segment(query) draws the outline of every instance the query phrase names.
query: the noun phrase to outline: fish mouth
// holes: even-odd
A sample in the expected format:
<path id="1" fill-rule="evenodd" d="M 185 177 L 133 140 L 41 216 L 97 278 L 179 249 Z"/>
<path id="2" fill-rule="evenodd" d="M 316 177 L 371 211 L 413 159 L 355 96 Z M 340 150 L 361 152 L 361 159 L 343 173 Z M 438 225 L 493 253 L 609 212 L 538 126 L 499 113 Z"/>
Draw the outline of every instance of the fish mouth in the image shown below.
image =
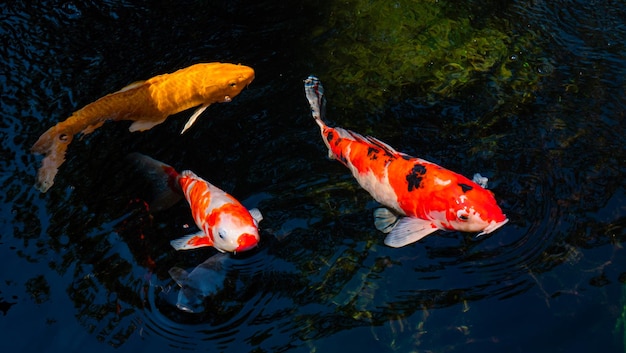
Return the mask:
<path id="1" fill-rule="evenodd" d="M 477 235 L 477 237 L 480 237 L 481 235 L 488 234 L 496 230 L 501 227 L 509 221 L 508 217 L 507 219 L 504 220 L 500 222 L 491 221 L 488 225 L 488 226 L 484 228 L 482 232 Z"/>
<path id="2" fill-rule="evenodd" d="M 241 252 L 249 250 L 255 248 L 258 244 L 258 240 L 259 242 L 258 236 L 252 235 L 254 234 L 244 233 L 238 239 L 238 245 L 236 249 L 235 248 L 235 252 Z"/>

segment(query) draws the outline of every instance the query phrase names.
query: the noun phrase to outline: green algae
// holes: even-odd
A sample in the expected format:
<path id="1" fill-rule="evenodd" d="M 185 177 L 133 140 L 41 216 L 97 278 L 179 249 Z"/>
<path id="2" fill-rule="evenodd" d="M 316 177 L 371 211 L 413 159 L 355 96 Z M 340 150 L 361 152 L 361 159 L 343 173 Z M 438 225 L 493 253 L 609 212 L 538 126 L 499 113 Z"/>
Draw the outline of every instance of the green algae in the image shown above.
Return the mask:
<path id="1" fill-rule="evenodd" d="M 495 23 L 473 20 L 476 16 L 463 9 L 455 8 L 443 1 L 412 1 L 406 0 L 392 1 L 353 0 L 331 2 L 327 8 L 326 21 L 313 31 L 314 41 L 320 45 L 313 50 L 319 62 L 318 68 L 323 81 L 334 94 L 333 101 L 338 107 L 347 108 L 362 106 L 379 109 L 385 102 L 413 97 L 422 97 L 430 101 L 444 97 L 454 97 L 473 84 L 489 85 L 498 94 L 515 94 L 521 100 L 531 97 L 540 76 L 533 63 L 536 50 L 532 43 L 535 34 L 529 31 L 521 34 L 498 28 L 507 27 L 506 20 Z"/>

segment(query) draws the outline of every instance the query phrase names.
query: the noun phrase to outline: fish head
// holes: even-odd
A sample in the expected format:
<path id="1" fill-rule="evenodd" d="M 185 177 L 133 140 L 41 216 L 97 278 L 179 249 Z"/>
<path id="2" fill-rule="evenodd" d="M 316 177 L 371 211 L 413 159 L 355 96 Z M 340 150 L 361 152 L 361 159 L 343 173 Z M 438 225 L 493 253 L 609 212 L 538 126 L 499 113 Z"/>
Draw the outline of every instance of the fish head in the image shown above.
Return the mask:
<path id="1" fill-rule="evenodd" d="M 462 183 L 458 183 L 459 192 L 453 192 L 454 197 L 450 200 L 450 206 L 446 214 L 447 223 L 446 228 L 467 232 L 479 232 L 479 235 L 491 233 L 509 221 L 498 205 L 492 192 L 471 181 L 467 180 Z"/>
<path id="2" fill-rule="evenodd" d="M 204 311 L 204 296 L 199 295 L 199 293 L 192 288 L 186 285 L 184 285 L 179 291 L 176 303 L 176 307 L 181 310 L 190 313 L 198 313 Z"/>
<path id="3" fill-rule="evenodd" d="M 204 306 L 205 298 L 214 296 L 224 289 L 224 284 L 226 280 L 227 269 L 223 266 L 228 256 L 224 254 L 218 254 L 213 256 L 195 268 L 189 273 L 179 267 L 174 267 L 169 270 L 170 275 L 180 287 L 177 298 L 176 305 L 180 310 L 192 313 L 197 313 L 204 310 Z"/>
<path id="4" fill-rule="evenodd" d="M 206 102 L 229 102 L 251 83 L 255 77 L 255 71 L 249 66 L 226 63 L 213 63 L 211 64 L 206 64 L 205 68 L 206 72 L 204 72 L 200 91 Z"/>
<path id="5" fill-rule="evenodd" d="M 240 252 L 252 249 L 258 245 L 260 238 L 256 222 L 248 210 L 243 206 L 239 204 L 229 204 L 220 208 L 220 212 L 216 218 L 215 222 L 211 228 L 211 233 L 213 236 L 213 246 L 217 249 L 224 252 Z"/>
<path id="6" fill-rule="evenodd" d="M 180 285 L 181 286 L 177 299 L 176 306 L 181 310 L 193 313 L 203 311 L 205 298 L 214 296 L 224 288 L 224 284 L 226 277 L 224 271 L 217 271 L 204 268 L 195 268 L 189 275 Z"/>

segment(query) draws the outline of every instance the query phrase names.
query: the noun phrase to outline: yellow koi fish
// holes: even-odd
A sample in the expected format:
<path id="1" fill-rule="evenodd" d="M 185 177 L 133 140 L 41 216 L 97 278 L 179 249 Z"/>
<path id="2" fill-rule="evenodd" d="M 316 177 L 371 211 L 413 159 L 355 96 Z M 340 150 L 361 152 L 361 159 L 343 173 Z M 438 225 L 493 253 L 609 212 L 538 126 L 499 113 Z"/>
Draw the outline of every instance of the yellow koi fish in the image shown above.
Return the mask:
<path id="1" fill-rule="evenodd" d="M 254 79 L 254 70 L 247 66 L 224 63 L 204 63 L 193 65 L 170 74 L 165 74 L 131 84 L 114 93 L 105 96 L 75 112 L 68 118 L 47 130 L 31 148 L 31 152 L 46 155 L 38 172 L 36 187 L 44 193 L 52 186 L 59 167 L 64 162 L 67 148 L 77 133 L 88 134 L 101 126 L 107 121 L 133 120 L 133 124 L 128 128 L 131 132 L 148 130 L 166 120 L 169 116 L 194 107 L 198 107 L 186 124 L 181 134 L 187 130 L 210 104 L 218 102 L 229 102 Z"/>

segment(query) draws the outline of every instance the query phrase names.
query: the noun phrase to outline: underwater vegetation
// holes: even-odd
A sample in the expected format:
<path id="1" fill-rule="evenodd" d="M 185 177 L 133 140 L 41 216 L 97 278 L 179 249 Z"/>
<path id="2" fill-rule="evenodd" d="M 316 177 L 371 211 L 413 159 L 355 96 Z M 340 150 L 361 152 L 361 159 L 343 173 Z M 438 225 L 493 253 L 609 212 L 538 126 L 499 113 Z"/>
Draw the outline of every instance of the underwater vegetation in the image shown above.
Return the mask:
<path id="1" fill-rule="evenodd" d="M 430 101 L 444 97 L 454 97 L 474 83 L 489 87 L 495 96 L 514 95 L 520 102 L 531 97 L 541 77 L 550 69 L 537 56 L 536 34 L 530 30 L 524 29 L 517 31 L 510 27 L 506 20 L 499 20 L 495 24 L 492 16 L 483 16 L 480 9 L 472 8 L 472 13 L 456 4 L 449 4 L 444 1 L 415 1 L 405 0 L 391 1 L 352 0 L 332 2 L 327 8 L 326 20 L 313 31 L 314 42 L 320 46 L 312 48 L 319 63 L 318 74 L 329 85 L 329 92 L 335 92 L 332 101 L 346 109 L 364 105 L 368 108 L 379 108 L 388 101 L 416 97 L 422 97 Z M 489 4 L 480 4 L 486 9 Z"/>

